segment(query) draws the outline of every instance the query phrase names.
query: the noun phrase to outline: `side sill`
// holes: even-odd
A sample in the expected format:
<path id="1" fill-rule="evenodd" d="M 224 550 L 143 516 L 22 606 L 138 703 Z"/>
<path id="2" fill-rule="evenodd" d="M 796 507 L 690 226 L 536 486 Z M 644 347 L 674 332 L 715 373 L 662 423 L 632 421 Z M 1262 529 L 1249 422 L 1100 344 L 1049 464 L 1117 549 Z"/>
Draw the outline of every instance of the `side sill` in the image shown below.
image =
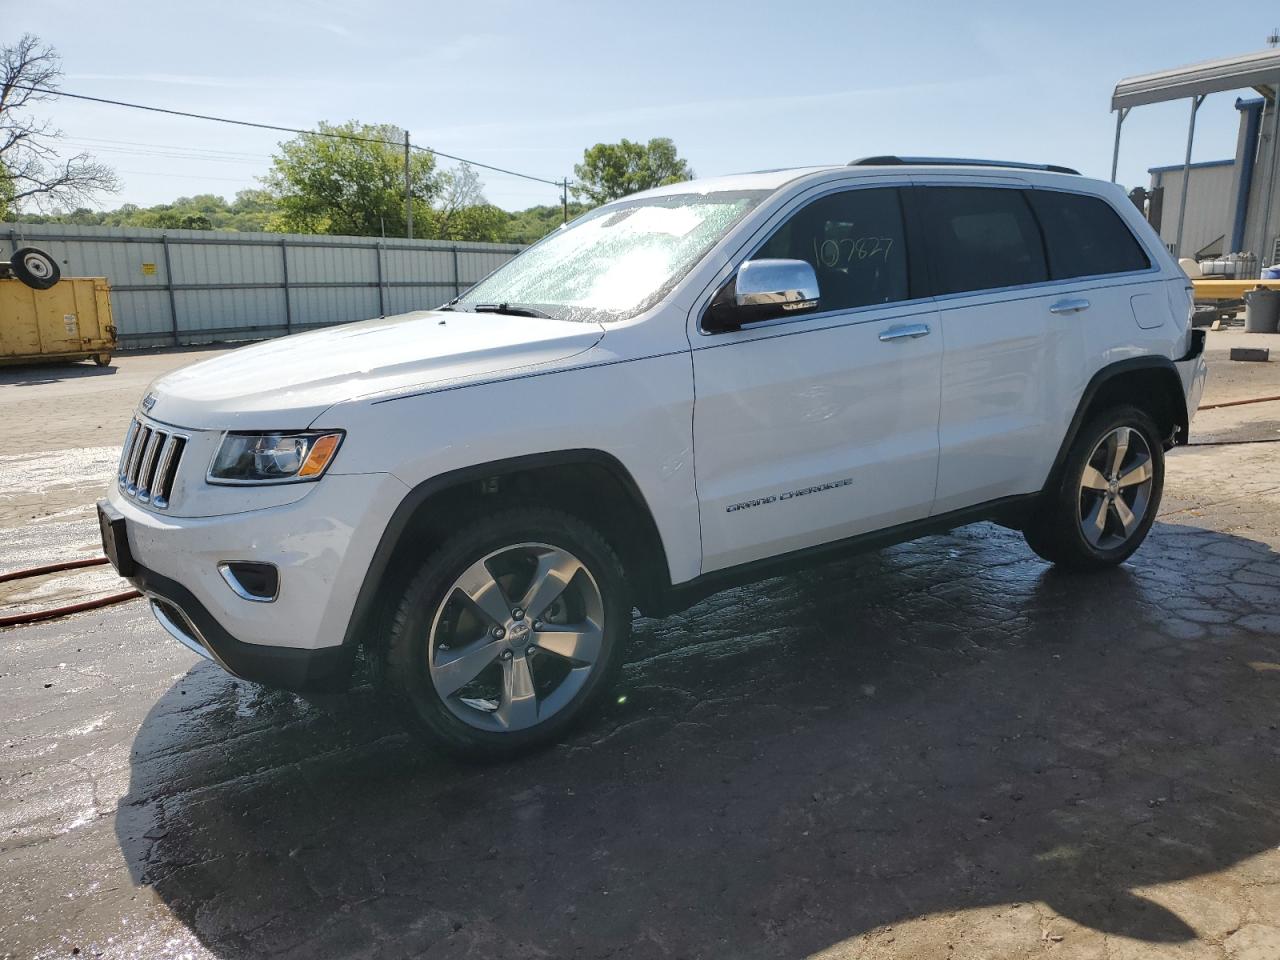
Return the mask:
<path id="1" fill-rule="evenodd" d="M 1020 529 L 1039 501 L 1041 493 L 1034 493 L 1001 498 L 978 505 L 868 533 L 712 572 L 670 587 L 658 598 L 646 615 L 665 616 L 679 612 L 722 590 L 796 572 L 831 561 L 940 533 L 977 522 L 991 521 L 1011 529 Z"/>

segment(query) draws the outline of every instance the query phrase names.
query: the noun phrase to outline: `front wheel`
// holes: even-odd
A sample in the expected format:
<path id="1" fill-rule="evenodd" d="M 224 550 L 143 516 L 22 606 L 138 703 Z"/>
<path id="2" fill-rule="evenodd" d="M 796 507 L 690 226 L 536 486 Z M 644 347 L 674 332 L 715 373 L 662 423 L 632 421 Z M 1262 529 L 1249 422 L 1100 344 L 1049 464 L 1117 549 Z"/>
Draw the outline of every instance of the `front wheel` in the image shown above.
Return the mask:
<path id="1" fill-rule="evenodd" d="M 1084 570 L 1121 564 L 1141 545 L 1155 519 L 1163 489 L 1164 457 L 1157 427 L 1147 414 L 1132 406 L 1109 410 L 1091 420 L 1078 434 L 1067 457 L 1061 485 L 1051 493 L 1023 532 L 1030 547 L 1041 557 L 1065 568 Z"/>
<path id="2" fill-rule="evenodd" d="M 446 751 L 466 758 L 489 759 L 517 754 L 553 742 L 601 701 L 619 672 L 630 631 L 631 607 L 622 566 L 610 545 L 595 529 L 576 517 L 549 508 L 512 508 L 464 525 L 425 560 L 405 590 L 375 667 L 375 677 L 413 729 Z"/>

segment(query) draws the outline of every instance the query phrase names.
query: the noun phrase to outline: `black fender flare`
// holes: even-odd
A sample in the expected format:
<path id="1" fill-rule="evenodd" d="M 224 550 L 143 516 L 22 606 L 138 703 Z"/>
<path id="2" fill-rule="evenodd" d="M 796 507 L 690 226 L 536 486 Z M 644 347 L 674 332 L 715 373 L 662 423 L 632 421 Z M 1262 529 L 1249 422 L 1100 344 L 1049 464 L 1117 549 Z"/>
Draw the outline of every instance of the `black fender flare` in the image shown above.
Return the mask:
<path id="1" fill-rule="evenodd" d="M 411 488 L 398 505 L 386 525 L 366 571 L 344 635 L 343 647 L 353 647 L 360 642 L 362 631 L 372 611 L 381 584 L 402 537 L 419 508 L 432 496 L 464 484 L 538 468 L 584 465 L 599 466 L 608 471 L 620 484 L 639 512 L 642 523 L 646 525 L 645 535 L 651 539 L 659 553 L 657 559 L 662 578 L 669 585 L 669 568 L 665 548 L 648 502 L 629 471 L 615 456 L 597 449 L 581 448 L 525 455 L 477 464 L 436 475 Z"/>
<path id="2" fill-rule="evenodd" d="M 1181 379 L 1174 362 L 1167 357 L 1155 355 L 1129 358 L 1108 364 L 1097 371 L 1085 386 L 1046 480 L 1044 491 L 1052 490 L 1059 481 L 1069 452 L 1084 423 L 1087 412 L 1103 387 L 1119 378 L 1144 370 L 1164 370 L 1177 388 L 1178 396 L 1182 395 Z M 1184 400 L 1180 415 L 1176 415 L 1179 436 L 1185 441 L 1187 426 Z"/>

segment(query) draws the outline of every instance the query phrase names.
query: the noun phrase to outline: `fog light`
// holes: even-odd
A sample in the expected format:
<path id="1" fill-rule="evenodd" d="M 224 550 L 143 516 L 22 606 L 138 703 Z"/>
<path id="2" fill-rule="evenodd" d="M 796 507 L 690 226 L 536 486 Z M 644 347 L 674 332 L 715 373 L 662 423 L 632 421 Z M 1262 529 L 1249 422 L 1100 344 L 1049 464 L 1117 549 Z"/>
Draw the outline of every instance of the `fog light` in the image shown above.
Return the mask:
<path id="1" fill-rule="evenodd" d="M 277 567 L 271 563 L 234 561 L 218 563 L 218 570 L 224 580 L 233 591 L 243 599 L 255 602 L 272 602 L 277 598 L 279 590 L 279 573 Z"/>

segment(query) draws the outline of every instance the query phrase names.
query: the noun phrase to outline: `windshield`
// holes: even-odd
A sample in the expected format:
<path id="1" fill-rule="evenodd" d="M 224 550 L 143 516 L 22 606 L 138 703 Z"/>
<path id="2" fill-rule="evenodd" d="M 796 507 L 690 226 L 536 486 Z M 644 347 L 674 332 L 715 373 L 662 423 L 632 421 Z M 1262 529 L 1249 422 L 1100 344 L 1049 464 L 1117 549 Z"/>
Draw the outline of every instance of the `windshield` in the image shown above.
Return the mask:
<path id="1" fill-rule="evenodd" d="M 496 271 L 455 301 L 458 309 L 473 309 L 478 305 L 504 305 L 531 308 L 559 319 L 607 322 L 630 318 L 651 306 L 667 293 L 726 232 L 767 194 L 768 190 L 674 195 L 616 203 L 592 211 L 555 232 Z"/>

